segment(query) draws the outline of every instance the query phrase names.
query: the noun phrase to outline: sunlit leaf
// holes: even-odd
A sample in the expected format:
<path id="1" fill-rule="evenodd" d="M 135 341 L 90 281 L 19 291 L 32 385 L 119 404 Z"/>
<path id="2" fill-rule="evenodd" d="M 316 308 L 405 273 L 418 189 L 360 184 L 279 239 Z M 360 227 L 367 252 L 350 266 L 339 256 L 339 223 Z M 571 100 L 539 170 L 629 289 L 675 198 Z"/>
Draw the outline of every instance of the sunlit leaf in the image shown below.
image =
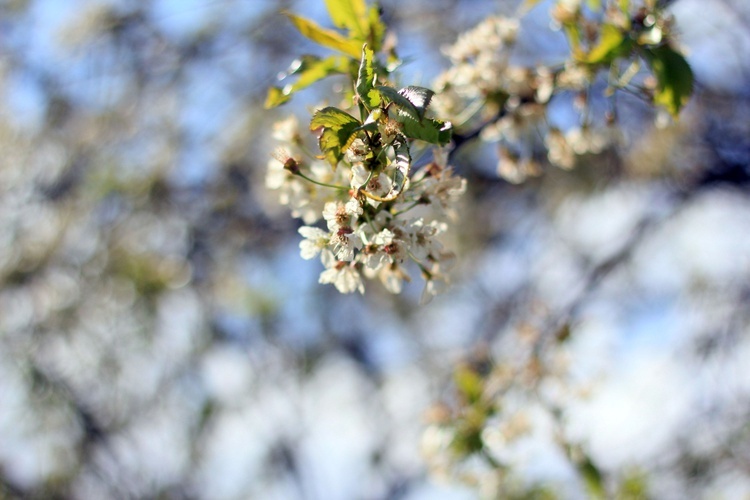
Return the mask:
<path id="1" fill-rule="evenodd" d="M 347 113 L 335 107 L 327 107 L 317 111 L 314 115 L 310 124 L 310 130 L 315 131 L 322 128 L 323 131 L 319 139 L 319 146 L 324 156 L 334 168 L 342 158 L 346 149 L 354 138 L 361 124 L 358 120 Z"/>
<path id="2" fill-rule="evenodd" d="M 403 138 L 400 138 L 394 141 L 394 160 L 392 164 L 395 168 L 393 179 L 393 191 L 397 193 L 401 192 L 408 177 L 411 164 L 411 158 L 407 141 Z"/>
<path id="3" fill-rule="evenodd" d="M 399 107 L 400 111 L 406 114 L 416 121 L 420 121 L 420 113 L 416 108 L 406 97 L 402 95 L 394 88 L 385 86 L 377 86 L 376 89 L 382 97 L 395 104 Z"/>
<path id="4" fill-rule="evenodd" d="M 451 139 L 453 130 L 451 123 L 435 119 L 424 118 L 421 122 L 410 119 L 402 120 L 403 134 L 410 138 L 425 141 L 434 144 L 443 146 L 449 143 Z"/>
<path id="5" fill-rule="evenodd" d="M 277 106 L 286 102 L 290 99 L 293 93 L 305 88 L 318 81 L 331 75 L 347 73 L 350 59 L 343 56 L 331 56 L 327 58 L 321 59 L 315 56 L 304 56 L 292 64 L 286 76 L 297 76 L 296 82 L 287 85 L 282 88 L 273 87 L 269 92 L 265 105 L 267 109 Z"/>
<path id="6" fill-rule="evenodd" d="M 606 489 L 604 485 L 603 477 L 600 471 L 587 455 L 583 459 L 578 465 L 578 469 L 583 479 L 589 494 L 589 498 L 596 499 L 603 499 L 607 498 Z"/>
<path id="7" fill-rule="evenodd" d="M 332 21 L 336 27 L 349 29 L 350 33 L 360 40 L 365 40 L 367 35 L 367 26 L 368 22 L 366 5 L 364 0 L 325 0 L 326 6 Z"/>
<path id="8" fill-rule="evenodd" d="M 293 86 L 295 91 L 302 89 L 328 76 L 335 74 L 343 74 L 348 72 L 349 64 L 349 59 L 342 56 L 331 56 L 310 64 L 302 71 L 298 73 L 298 78 Z"/>
<path id="9" fill-rule="evenodd" d="M 320 128 L 337 128 L 351 123 L 355 123 L 359 125 L 359 121 L 355 118 L 347 113 L 335 107 L 326 107 L 315 112 L 311 121 L 310 129 L 314 131 Z"/>
<path id="10" fill-rule="evenodd" d="M 371 6 L 368 12 L 368 42 L 374 52 L 377 52 L 381 50 L 385 36 L 386 28 L 380 17 L 380 9 L 377 4 Z"/>
<path id="11" fill-rule="evenodd" d="M 416 86 L 408 86 L 398 91 L 398 93 L 407 99 L 415 108 L 419 116 L 420 120 L 424 117 L 424 114 L 435 92 L 427 88 Z"/>
<path id="12" fill-rule="evenodd" d="M 675 118 L 693 93 L 693 71 L 684 56 L 667 45 L 643 51 L 657 81 L 657 86 L 653 101 L 666 108 Z"/>
<path id="13" fill-rule="evenodd" d="M 270 109 L 278 106 L 287 102 L 292 97 L 288 94 L 284 93 L 283 89 L 276 87 L 270 87 L 264 104 L 265 109 Z"/>
<path id="14" fill-rule="evenodd" d="M 477 372 L 466 366 L 459 366 L 454 373 L 454 381 L 459 391 L 466 399 L 470 403 L 476 402 L 481 398 L 484 388 L 483 380 L 482 379 Z"/>
<path id="15" fill-rule="evenodd" d="M 291 21 L 302 35 L 315 42 L 326 47 L 339 51 L 359 60 L 361 49 L 361 43 L 355 40 L 351 40 L 346 38 L 339 33 L 322 27 L 310 20 L 287 12 L 284 13 Z"/>
<path id="16" fill-rule="evenodd" d="M 641 500 L 650 498 L 648 485 L 646 476 L 642 473 L 638 471 L 631 471 L 622 481 L 619 486 L 616 496 L 617 500 Z"/>
<path id="17" fill-rule="evenodd" d="M 563 25 L 563 30 L 565 34 L 569 44 L 571 48 L 572 55 L 577 58 L 581 59 L 581 35 L 579 27 L 574 23 L 567 23 Z"/>
<path id="18" fill-rule="evenodd" d="M 583 62 L 594 64 L 604 63 L 605 64 L 610 62 L 619 55 L 625 53 L 629 50 L 631 43 L 617 26 L 610 24 L 604 24 L 602 26 L 598 42 L 583 59 Z"/>
<path id="19" fill-rule="evenodd" d="M 380 94 L 374 90 L 374 84 L 375 76 L 373 66 L 373 59 L 374 55 L 372 51 L 365 45 L 362 50 L 362 58 L 360 64 L 356 86 L 357 93 L 369 109 L 377 107 L 380 103 Z"/>

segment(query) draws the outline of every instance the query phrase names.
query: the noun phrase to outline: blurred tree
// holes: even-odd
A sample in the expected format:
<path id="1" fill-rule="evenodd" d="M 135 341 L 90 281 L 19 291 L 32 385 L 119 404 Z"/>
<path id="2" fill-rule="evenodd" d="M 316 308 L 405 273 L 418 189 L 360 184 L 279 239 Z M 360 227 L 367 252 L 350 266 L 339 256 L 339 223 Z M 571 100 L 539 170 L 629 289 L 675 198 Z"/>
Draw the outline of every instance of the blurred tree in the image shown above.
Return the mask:
<path id="1" fill-rule="evenodd" d="M 469 189 L 446 242 L 459 256 L 451 290 L 420 309 L 418 287 L 407 283 L 399 297 L 369 285 L 366 297 L 343 295 L 318 284 L 319 264 L 299 259 L 297 225 L 283 212 L 263 182 L 273 149 L 272 122 L 290 115 L 301 117 L 321 100 L 337 106 L 345 78 L 308 88 L 279 110 L 264 111 L 267 89 L 299 54 L 329 55 L 306 41 L 278 10 L 287 9 L 331 29 L 323 2 L 140 1 L 61 2 L 28 0 L 0 4 L 0 146 L 0 498 L 444 498 L 735 497 L 747 494 L 748 346 L 749 205 L 746 194 L 749 157 L 747 74 L 739 48 L 749 43 L 742 23 L 750 17 L 742 1 L 719 0 L 700 5 L 716 32 L 695 20 L 693 0 L 679 0 L 668 7 L 677 23 L 663 25 L 644 18 L 641 30 L 652 59 L 632 78 L 668 112 L 663 117 L 639 96 L 606 97 L 608 80 L 595 79 L 586 95 L 592 130 L 603 128 L 616 109 L 618 136 L 599 146 L 570 112 L 583 97 L 574 89 L 549 102 L 547 141 L 508 141 L 521 119 L 533 117 L 544 75 L 534 73 L 534 91 L 510 103 L 496 87 L 465 124 L 456 120 L 451 162 Z M 397 86 L 447 84 L 469 36 L 458 37 L 493 15 L 513 16 L 517 2 L 424 0 L 381 3 L 381 17 L 403 61 Z M 563 32 L 548 30 L 551 18 L 564 27 L 569 20 L 544 2 L 523 16 L 505 70 L 553 64 L 570 49 Z M 659 52 L 655 28 L 688 44 L 695 81 L 693 97 L 684 109 L 679 79 L 670 81 L 672 56 Z M 607 65 L 635 42 L 607 28 L 587 47 L 586 64 Z M 435 113 L 452 111 L 448 84 L 430 106 Z M 550 165 L 567 166 L 564 144 L 579 144 L 569 172 Z M 515 80 L 498 80 L 507 95 Z"/>

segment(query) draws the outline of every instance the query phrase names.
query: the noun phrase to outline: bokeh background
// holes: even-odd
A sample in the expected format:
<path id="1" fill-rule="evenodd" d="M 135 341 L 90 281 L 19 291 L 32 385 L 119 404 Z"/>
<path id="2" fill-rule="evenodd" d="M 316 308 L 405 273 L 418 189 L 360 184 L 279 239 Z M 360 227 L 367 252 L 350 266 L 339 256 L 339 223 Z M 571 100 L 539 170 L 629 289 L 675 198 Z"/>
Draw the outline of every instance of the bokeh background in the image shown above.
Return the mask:
<path id="1" fill-rule="evenodd" d="M 0 498 L 415 499 L 473 499 L 493 488 L 462 481 L 440 440 L 435 414 L 455 400 L 451 386 L 455 367 L 482 361 L 500 367 L 528 358 L 529 346 L 563 327 L 565 341 L 544 343 L 544 381 L 506 394 L 507 421 L 499 419 L 495 429 L 522 421 L 519 437 L 487 430 L 482 439 L 521 487 L 543 484 L 561 498 L 585 498 L 585 481 L 560 442 L 574 443 L 610 482 L 634 473 L 648 486 L 648 498 L 747 498 L 750 494 L 750 203 L 750 10 L 743 0 L 677 0 L 669 5 L 696 76 L 696 93 L 678 123 L 656 124 L 652 110 L 627 100 L 622 130 L 627 142 L 582 160 L 573 172 L 553 170 L 516 187 L 497 178 L 493 157 L 475 142 L 455 156 L 456 169 L 471 186 L 450 241 L 460 258 L 451 290 L 420 307 L 421 283 L 411 283 L 400 297 L 370 285 L 365 296 L 343 296 L 317 283 L 320 263 L 299 258 L 297 224 L 264 188 L 264 170 L 274 146 L 269 134 L 274 120 L 305 113 L 331 90 L 319 84 L 279 110 L 263 110 L 266 89 L 301 53 L 316 53 L 278 12 L 285 8 L 327 24 L 323 2 L 240 0 L 74 1 L 2 0 L 0 8 Z M 382 1 L 383 18 L 398 39 L 405 83 L 427 85 L 448 64 L 439 49 L 491 13 L 513 13 L 517 2 L 441 0 Z M 522 22 L 520 58 L 546 62 L 566 52 L 563 36 L 549 30 L 548 3 L 542 3 Z"/>

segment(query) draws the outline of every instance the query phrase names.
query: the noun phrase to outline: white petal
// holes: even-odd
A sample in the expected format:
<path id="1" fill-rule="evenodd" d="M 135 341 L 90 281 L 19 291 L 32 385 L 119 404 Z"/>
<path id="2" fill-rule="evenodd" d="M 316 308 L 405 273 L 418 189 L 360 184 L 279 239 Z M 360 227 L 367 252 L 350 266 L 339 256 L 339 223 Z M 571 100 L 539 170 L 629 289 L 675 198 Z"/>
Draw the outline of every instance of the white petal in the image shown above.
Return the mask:
<path id="1" fill-rule="evenodd" d="M 319 228 L 307 226 L 303 226 L 298 229 L 298 233 L 308 240 L 329 239 L 329 233 Z"/>

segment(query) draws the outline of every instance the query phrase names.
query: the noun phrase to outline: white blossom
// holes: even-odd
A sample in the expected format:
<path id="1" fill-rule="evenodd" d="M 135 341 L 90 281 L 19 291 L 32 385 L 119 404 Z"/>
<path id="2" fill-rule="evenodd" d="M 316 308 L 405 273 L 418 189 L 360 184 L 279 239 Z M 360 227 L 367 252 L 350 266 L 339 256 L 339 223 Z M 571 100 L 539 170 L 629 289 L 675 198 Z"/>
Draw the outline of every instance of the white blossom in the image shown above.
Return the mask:
<path id="1" fill-rule="evenodd" d="M 466 180 L 453 174 L 452 167 L 442 168 L 437 165 L 433 172 L 422 184 L 423 196 L 427 197 L 431 205 L 450 215 L 452 214 L 454 205 L 466 191 Z"/>
<path id="2" fill-rule="evenodd" d="M 359 216 L 363 214 L 363 210 L 360 201 L 356 197 L 352 197 L 345 205 L 345 211 L 350 215 L 355 217 L 355 220 Z"/>
<path id="3" fill-rule="evenodd" d="M 408 242 L 403 239 L 403 230 L 395 227 L 393 231 L 387 228 L 374 235 L 373 243 L 379 246 L 379 255 L 381 263 L 396 263 L 403 262 L 408 254 Z"/>
<path id="4" fill-rule="evenodd" d="M 284 119 L 273 124 L 272 129 L 272 137 L 279 142 L 292 143 L 298 142 L 299 134 L 299 124 L 296 116 L 292 115 Z"/>
<path id="5" fill-rule="evenodd" d="M 351 173 L 351 177 L 350 184 L 353 189 L 357 190 L 366 184 L 370 176 L 370 173 L 362 163 L 357 163 L 352 166 Z"/>
<path id="6" fill-rule="evenodd" d="M 384 173 L 380 173 L 377 177 L 371 178 L 366 187 L 367 191 L 372 194 L 382 198 L 389 194 L 393 188 L 393 181 Z M 367 197 L 367 203 L 375 207 L 379 206 L 380 202 Z"/>
<path id="7" fill-rule="evenodd" d="M 404 281 L 410 282 L 410 278 L 402 266 L 394 263 L 392 264 L 382 266 L 377 273 L 378 278 L 389 293 L 396 294 L 401 293 Z"/>
<path id="8" fill-rule="evenodd" d="M 545 137 L 545 145 L 548 151 L 548 160 L 554 165 L 567 170 L 571 169 L 575 163 L 575 152 L 561 131 L 556 128 L 550 129 Z"/>
<path id="9" fill-rule="evenodd" d="M 570 129 L 565 135 L 566 140 L 575 153 L 579 155 L 589 153 L 596 154 L 602 152 L 609 142 L 607 136 L 600 131 L 587 127 Z"/>
<path id="10" fill-rule="evenodd" d="M 320 209 L 313 201 L 312 191 L 310 184 L 291 174 L 278 159 L 272 158 L 268 163 L 267 171 L 265 180 L 267 189 L 279 191 L 279 202 L 283 205 L 289 206 L 294 217 L 302 218 L 306 224 L 312 224 L 319 220 L 321 214 Z"/>
<path id="11" fill-rule="evenodd" d="M 356 138 L 352 143 L 346 151 L 345 157 L 348 162 L 353 165 L 364 161 L 370 151 L 370 149 L 361 138 Z"/>
<path id="12" fill-rule="evenodd" d="M 451 252 L 443 252 L 436 256 L 432 262 L 432 266 L 428 273 L 425 273 L 425 285 L 419 303 L 423 305 L 428 303 L 437 295 L 444 292 L 447 288 L 450 282 L 449 278 L 446 272 L 452 268 L 455 262 L 455 255 Z"/>
<path id="13" fill-rule="evenodd" d="M 352 261 L 354 258 L 354 250 L 361 248 L 361 241 L 358 235 L 349 227 L 340 227 L 336 232 L 331 235 L 330 243 L 337 258 L 341 261 Z"/>
<path id="14" fill-rule="evenodd" d="M 326 268 L 321 274 L 319 278 L 319 283 L 324 284 L 333 284 L 340 293 L 352 293 L 358 290 L 362 295 L 364 292 L 364 285 L 359 272 L 353 263 L 349 263 L 336 260 L 331 252 L 325 251 L 322 256 L 322 260 Z"/>
<path id="15" fill-rule="evenodd" d="M 445 231 L 447 227 L 446 223 L 435 221 L 425 224 L 423 219 L 420 218 L 412 222 L 410 226 L 411 231 L 411 243 L 410 250 L 415 259 L 422 260 L 433 254 L 437 254 L 442 249 L 442 245 L 435 237 Z"/>
<path id="16" fill-rule="evenodd" d="M 330 239 L 330 234 L 327 232 L 315 227 L 303 226 L 298 229 L 298 231 L 305 239 L 299 243 L 302 258 L 308 260 L 313 258 L 329 245 Z"/>
<path id="17" fill-rule="evenodd" d="M 273 136 L 282 143 L 275 156 L 268 164 L 265 186 L 277 192 L 280 203 L 289 207 L 293 216 L 302 218 L 306 225 L 298 229 L 302 239 L 299 244 L 301 257 L 311 259 L 319 255 L 325 268 L 320 274 L 319 283 L 334 285 L 341 293 L 364 292 L 364 278 L 379 280 L 387 291 L 399 294 L 410 277 L 402 264 L 411 257 L 432 267 L 444 252 L 438 239 L 447 226 L 434 217 L 443 217 L 465 190 L 465 180 L 453 175 L 447 164 L 447 150 L 436 149 L 433 163 L 413 175 L 415 184 L 408 178 L 400 187 L 398 202 L 379 202 L 372 197 L 389 198 L 394 191 L 393 170 L 398 167 L 402 175 L 409 176 L 409 164 L 406 169 L 399 161 L 410 156 L 401 149 L 395 159 L 387 138 L 402 133 L 400 124 L 392 120 L 382 125 L 387 167 L 375 166 L 374 173 L 365 162 L 372 154 L 372 148 L 361 139 L 354 140 L 344 155 L 351 168 L 331 168 L 329 163 L 308 158 L 295 119 L 289 119 L 275 125 Z M 401 214 L 419 208 L 421 218 L 406 221 Z M 322 218 L 326 221 L 326 230 L 311 225 Z"/>
<path id="18" fill-rule="evenodd" d="M 330 231 L 335 232 L 340 228 L 345 226 L 349 226 L 351 216 L 347 211 L 345 205 L 339 201 L 327 202 L 324 206 L 322 214 L 324 219 L 326 220 L 327 226 Z"/>

